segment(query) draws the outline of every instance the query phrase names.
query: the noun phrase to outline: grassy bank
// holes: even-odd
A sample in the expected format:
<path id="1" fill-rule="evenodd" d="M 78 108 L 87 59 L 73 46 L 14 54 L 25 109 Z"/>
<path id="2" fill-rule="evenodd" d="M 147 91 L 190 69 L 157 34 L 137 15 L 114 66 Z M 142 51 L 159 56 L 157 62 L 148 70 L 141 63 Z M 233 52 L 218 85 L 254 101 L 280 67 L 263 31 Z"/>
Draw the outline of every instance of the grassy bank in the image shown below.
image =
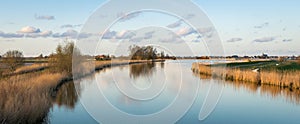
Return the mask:
<path id="1" fill-rule="evenodd" d="M 1 100 L 0 105 L 0 122 L 5 123 L 42 123 L 48 120 L 44 117 L 47 117 L 49 111 L 51 106 L 52 106 L 50 97 L 50 88 L 55 86 L 59 80 L 65 76 L 64 74 L 58 74 L 60 73 L 53 74 L 46 71 L 43 72 L 31 73 L 20 75 L 13 76 L 0 80 L 0 96 Z"/>
<path id="2" fill-rule="evenodd" d="M 247 63 L 236 63 L 228 64 L 228 67 L 223 66 L 219 65 L 206 65 L 199 63 L 193 63 L 192 68 L 193 71 L 202 75 L 212 76 L 213 77 L 217 78 L 221 78 L 232 81 L 239 81 L 255 83 L 261 85 L 272 85 L 277 86 L 294 89 L 299 89 L 300 87 L 300 73 L 299 64 L 292 62 L 281 62 L 271 61 L 269 62 L 265 62 L 261 63 L 257 62 L 255 63 L 251 62 Z"/>
<path id="3" fill-rule="evenodd" d="M 67 100 L 67 97 L 74 96 L 76 90 L 66 87 L 63 84 L 70 80 L 72 80 L 72 76 L 65 73 L 52 72 L 50 67 L 46 64 L 33 64 L 35 65 L 25 66 L 16 69 L 13 75 L 7 76 L 1 79 L 0 80 L 0 100 L 1 98 L 0 107 L 0 123 L 42 123 L 47 121 L 47 117 L 51 107 L 53 103 L 53 94 L 60 95 L 54 101 L 60 106 L 64 100 Z M 84 73 L 88 75 L 93 74 L 94 70 L 101 70 L 113 66 L 125 65 L 129 64 L 142 63 L 152 62 L 153 61 L 139 60 L 119 60 L 117 61 L 95 61 L 94 66 L 91 66 L 92 63 L 84 63 L 84 66 L 95 67 L 90 70 L 88 70 L 92 68 L 87 68 Z M 65 88 L 69 93 L 70 91 L 74 92 L 66 96 L 66 93 L 61 93 L 57 90 L 60 88 Z M 74 102 L 65 102 L 68 103 L 73 103 L 68 106 L 74 106 Z M 159 62 L 163 60 L 158 60 L 155 62 Z M 46 68 L 42 70 L 41 68 Z"/>

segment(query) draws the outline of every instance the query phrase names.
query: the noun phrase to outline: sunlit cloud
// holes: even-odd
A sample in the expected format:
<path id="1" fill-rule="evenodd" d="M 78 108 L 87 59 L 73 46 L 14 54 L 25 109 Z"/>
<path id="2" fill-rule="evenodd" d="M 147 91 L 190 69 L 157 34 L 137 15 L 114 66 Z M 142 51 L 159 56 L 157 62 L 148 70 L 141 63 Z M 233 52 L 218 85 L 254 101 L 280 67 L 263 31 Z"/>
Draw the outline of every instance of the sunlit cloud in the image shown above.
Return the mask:
<path id="1" fill-rule="evenodd" d="M 31 26 L 27 26 L 22 28 L 20 28 L 22 29 L 17 32 L 19 33 L 40 33 L 41 32 L 39 28 L 36 28 Z"/>
<path id="2" fill-rule="evenodd" d="M 47 38 L 45 37 L 50 37 L 52 35 L 52 31 L 41 31 L 43 32 L 36 33 L 26 34 L 25 37 L 33 38 L 42 37 Z"/>
<path id="3" fill-rule="evenodd" d="M 185 28 L 182 28 L 176 31 L 176 34 L 180 36 L 186 36 L 192 34 L 196 32 L 193 28 L 187 27 L 183 27 Z"/>

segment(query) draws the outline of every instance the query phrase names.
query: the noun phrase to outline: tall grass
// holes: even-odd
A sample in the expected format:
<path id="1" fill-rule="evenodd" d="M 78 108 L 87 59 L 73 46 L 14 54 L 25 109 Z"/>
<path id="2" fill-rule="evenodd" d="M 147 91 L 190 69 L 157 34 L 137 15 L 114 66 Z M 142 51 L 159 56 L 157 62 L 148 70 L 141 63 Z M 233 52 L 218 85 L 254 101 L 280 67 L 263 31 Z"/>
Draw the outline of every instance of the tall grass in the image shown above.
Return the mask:
<path id="1" fill-rule="evenodd" d="M 279 71 L 273 70 L 275 71 L 262 71 L 260 74 L 261 83 L 264 84 L 274 85 L 283 87 L 296 88 L 300 88 L 300 71 Z"/>
<path id="2" fill-rule="evenodd" d="M 56 86 L 59 81 L 65 76 L 64 74 L 43 72 L 44 73 L 33 73 L 22 75 L 13 76 L 2 80 L 0 80 L 0 122 L 7 123 L 44 123 L 47 119 L 48 113 L 52 105 L 51 102 L 51 97 L 49 97 L 50 89 Z"/>
<path id="3" fill-rule="evenodd" d="M 27 66 L 22 66 L 18 68 L 13 72 L 15 73 L 21 73 L 34 71 L 43 69 L 49 67 L 48 64 L 49 63 L 43 63 L 41 64 L 34 64 Z"/>
<path id="4" fill-rule="evenodd" d="M 225 69 L 221 67 L 208 65 L 201 64 L 197 63 L 193 63 L 192 68 L 193 71 L 197 73 L 211 76 L 233 81 L 239 81 L 250 82 L 259 84 L 274 85 L 284 87 L 294 88 L 299 89 L 300 87 L 300 71 L 292 70 L 280 71 L 273 69 L 275 70 L 263 70 L 259 72 L 255 72 L 251 70 L 244 69 L 244 70 L 237 68 L 227 68 Z"/>

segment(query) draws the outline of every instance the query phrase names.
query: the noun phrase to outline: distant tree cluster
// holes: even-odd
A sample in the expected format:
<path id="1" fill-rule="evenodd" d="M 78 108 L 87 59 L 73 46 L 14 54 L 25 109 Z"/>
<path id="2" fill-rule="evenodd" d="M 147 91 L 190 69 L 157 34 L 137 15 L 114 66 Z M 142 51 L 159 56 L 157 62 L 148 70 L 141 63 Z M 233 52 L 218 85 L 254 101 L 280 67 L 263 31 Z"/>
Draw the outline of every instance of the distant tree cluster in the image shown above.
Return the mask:
<path id="1" fill-rule="evenodd" d="M 144 46 L 142 47 L 135 45 L 129 47 L 130 56 L 132 60 L 145 60 L 156 59 L 158 55 L 157 52 L 157 51 L 154 47 L 150 46 Z M 163 52 L 162 54 L 164 54 Z"/>
<path id="2" fill-rule="evenodd" d="M 12 50 L 8 51 L 4 54 L 2 58 L 2 62 L 7 69 L 9 69 L 9 71 L 15 71 L 15 70 L 18 66 L 22 65 L 24 61 L 23 54 L 23 53 L 17 50 Z"/>

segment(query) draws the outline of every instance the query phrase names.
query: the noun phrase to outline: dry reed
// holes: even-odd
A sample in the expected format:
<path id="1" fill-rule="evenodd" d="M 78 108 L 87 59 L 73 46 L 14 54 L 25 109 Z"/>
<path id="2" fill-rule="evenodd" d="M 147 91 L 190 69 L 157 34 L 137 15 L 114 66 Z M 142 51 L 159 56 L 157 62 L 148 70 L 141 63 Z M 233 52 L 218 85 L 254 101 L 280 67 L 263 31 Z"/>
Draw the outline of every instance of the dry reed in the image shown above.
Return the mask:
<path id="1" fill-rule="evenodd" d="M 52 106 L 51 101 L 49 95 L 51 87 L 55 87 L 56 84 L 66 75 L 57 73 L 53 74 L 46 72 L 41 73 L 33 73 L 21 75 L 14 76 L 1 80 L 0 81 L 0 122 L 11 123 L 42 123 L 47 121 L 47 117 L 51 106 Z"/>
<path id="2" fill-rule="evenodd" d="M 242 70 L 238 68 L 227 68 L 216 66 L 206 65 L 197 63 L 193 63 L 192 68 L 193 71 L 197 73 L 225 79 L 228 80 L 235 81 L 239 81 L 250 82 L 260 84 L 274 85 L 284 87 L 294 88 L 299 89 L 300 87 L 300 71 L 279 71 L 275 70 L 265 71 L 256 72 L 251 70 Z"/>
<path id="3" fill-rule="evenodd" d="M 48 64 L 47 63 L 44 63 L 40 64 L 34 64 L 27 66 L 23 66 L 19 68 L 18 68 L 13 72 L 16 73 L 29 72 L 30 71 L 39 70 L 45 68 L 49 67 L 48 66 Z"/>

